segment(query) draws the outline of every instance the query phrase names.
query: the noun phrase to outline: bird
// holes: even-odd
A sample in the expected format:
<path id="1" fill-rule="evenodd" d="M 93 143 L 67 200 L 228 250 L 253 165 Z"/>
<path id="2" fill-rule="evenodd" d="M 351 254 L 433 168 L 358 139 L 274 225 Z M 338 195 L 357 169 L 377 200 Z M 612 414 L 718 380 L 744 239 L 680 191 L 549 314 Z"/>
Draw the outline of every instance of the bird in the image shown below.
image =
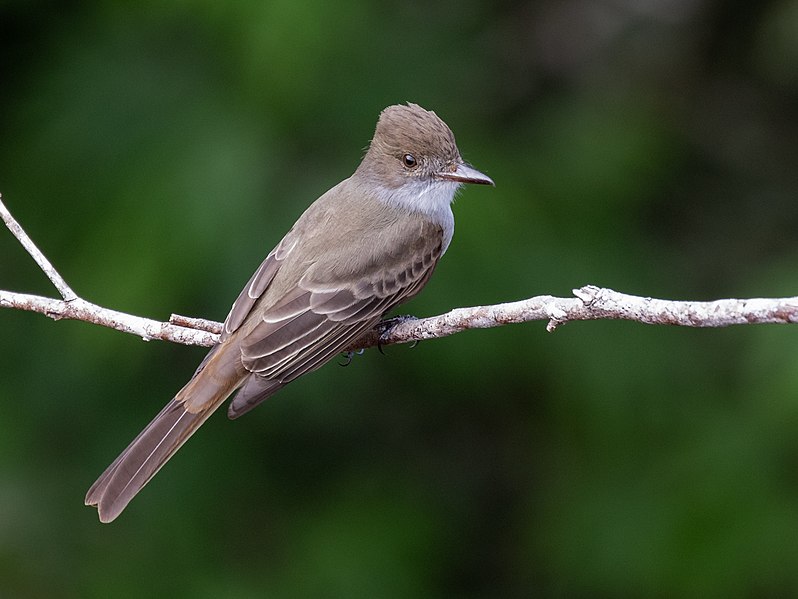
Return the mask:
<path id="1" fill-rule="evenodd" d="M 227 413 L 232 420 L 246 413 L 297 378 L 321 367 L 381 321 L 386 313 L 420 293 L 454 236 L 454 218 L 451 207 L 456 191 L 464 184 L 494 185 L 492 179 L 463 161 L 451 129 L 433 112 L 411 103 L 388 106 L 381 112 L 372 138 L 357 170 L 310 205 L 259 266 L 233 304 L 219 338 L 190 379 L 91 486 L 85 498 L 86 505 L 96 506 L 101 523 L 112 522 L 182 445 L 233 394 Z"/>

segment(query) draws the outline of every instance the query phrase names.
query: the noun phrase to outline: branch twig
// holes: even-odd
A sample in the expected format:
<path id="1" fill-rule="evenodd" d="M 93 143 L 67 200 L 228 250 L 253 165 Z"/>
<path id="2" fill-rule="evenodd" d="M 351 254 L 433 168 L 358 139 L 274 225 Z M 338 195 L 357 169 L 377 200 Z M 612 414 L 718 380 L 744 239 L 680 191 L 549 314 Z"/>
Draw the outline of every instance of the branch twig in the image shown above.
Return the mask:
<path id="1" fill-rule="evenodd" d="M 149 319 L 101 307 L 78 297 L 68 301 L 0 290 L 0 307 L 13 308 L 40 313 L 56 320 L 66 319 L 79 320 L 136 335 L 146 341 L 157 339 L 188 345 L 211 346 L 217 342 L 219 335 L 207 331 Z"/>
<path id="2" fill-rule="evenodd" d="M 351 350 L 444 337 L 469 329 L 490 328 L 508 324 L 542 320 L 548 321 L 547 331 L 554 331 L 557 327 L 572 321 L 608 319 L 627 320 L 648 324 L 694 327 L 723 327 L 742 324 L 798 324 L 798 297 L 781 298 L 725 299 L 707 302 L 677 301 L 635 296 L 588 285 L 572 291 L 575 297 L 565 298 L 543 295 L 511 303 L 455 309 L 444 314 L 427 318 L 402 317 L 383 322 L 352 344 L 347 350 Z M 4 206 L 0 196 L 0 216 L 14 235 L 28 251 L 62 296 L 62 300 L 0 290 L 0 307 L 21 309 L 40 313 L 55 319 L 71 319 L 80 320 L 134 334 L 146 340 L 157 339 L 188 345 L 211 346 L 217 342 L 222 325 L 215 321 L 172 315 L 169 322 L 156 321 L 104 308 L 78 297 L 34 244 Z"/>
<path id="3" fill-rule="evenodd" d="M 420 319 L 409 318 L 391 327 L 382 337 L 382 345 L 444 337 L 470 329 L 492 328 L 508 324 L 544 320 L 548 321 L 547 331 L 553 332 L 557 327 L 572 321 L 598 320 L 603 319 L 626 320 L 655 325 L 672 325 L 689 327 L 716 328 L 742 324 L 798 324 L 798 297 L 785 298 L 725 299 L 707 302 L 666 300 L 635 296 L 590 285 L 573 290 L 574 298 L 562 298 L 545 295 L 503 304 L 455 309 L 442 315 Z M 370 347 L 378 344 L 381 331 L 377 328 L 358 340 L 351 349 Z"/>
<path id="4" fill-rule="evenodd" d="M 66 302 L 72 301 L 78 297 L 39 249 L 35 245 L 19 224 L 14 218 L 2 202 L 2 196 L 0 193 L 0 217 L 15 237 L 19 240 L 21 244 L 36 262 L 53 284 Z"/>

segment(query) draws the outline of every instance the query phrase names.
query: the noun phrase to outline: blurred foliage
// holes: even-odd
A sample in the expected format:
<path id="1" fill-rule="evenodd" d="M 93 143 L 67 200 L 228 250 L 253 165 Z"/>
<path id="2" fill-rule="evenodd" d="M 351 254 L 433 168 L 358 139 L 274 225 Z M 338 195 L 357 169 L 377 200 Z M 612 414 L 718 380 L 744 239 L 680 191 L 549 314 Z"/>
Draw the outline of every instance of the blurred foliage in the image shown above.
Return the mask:
<path id="1" fill-rule="evenodd" d="M 455 207 L 459 227 L 453 245 L 424 294 L 402 311 L 426 316 L 452 307 L 506 301 L 592 283 L 646 295 L 680 298 L 795 295 L 798 266 L 798 8 L 795 0 L 754 2 L 697 0 L 384 3 L 373 1 L 157 2 L 10 0 L 0 4 L 0 189 L 8 205 L 79 294 L 102 305 L 157 318 L 176 312 L 220 319 L 255 267 L 310 201 L 354 170 L 384 105 L 411 100 L 436 111 L 450 124 L 467 159 L 498 181 L 495 189 L 465 189 Z M 262 408 L 232 424 L 218 413 L 112 526 L 103 526 L 81 500 L 92 481 L 189 376 L 204 351 L 140 340 L 98 327 L 7 310 L 0 312 L 0 591 L 2 597 L 528 597 L 745 597 L 798 595 L 798 344 L 792 326 L 693 331 L 614 322 L 576 323 L 546 335 L 542 322 L 477 332 L 362 356 L 346 370 L 332 364 L 287 388 Z M 0 289 L 55 293 L 10 235 L 0 233 Z"/>

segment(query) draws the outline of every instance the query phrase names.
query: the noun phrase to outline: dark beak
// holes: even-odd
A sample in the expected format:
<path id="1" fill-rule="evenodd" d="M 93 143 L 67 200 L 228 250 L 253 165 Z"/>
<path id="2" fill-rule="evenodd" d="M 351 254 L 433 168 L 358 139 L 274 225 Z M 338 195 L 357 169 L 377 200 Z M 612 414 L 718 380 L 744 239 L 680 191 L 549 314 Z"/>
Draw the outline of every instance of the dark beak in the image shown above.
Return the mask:
<path id="1" fill-rule="evenodd" d="M 488 185 L 495 185 L 491 178 L 464 163 L 458 163 L 454 171 L 442 171 L 435 174 L 439 178 L 460 183 L 464 183 Z"/>

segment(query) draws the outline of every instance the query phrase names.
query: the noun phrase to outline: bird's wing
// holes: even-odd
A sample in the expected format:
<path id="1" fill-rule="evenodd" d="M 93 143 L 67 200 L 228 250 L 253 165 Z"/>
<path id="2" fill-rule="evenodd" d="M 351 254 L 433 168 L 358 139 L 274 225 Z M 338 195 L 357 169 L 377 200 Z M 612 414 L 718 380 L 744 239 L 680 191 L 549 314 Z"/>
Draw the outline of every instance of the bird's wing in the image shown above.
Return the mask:
<path id="1" fill-rule="evenodd" d="M 321 281 L 309 271 L 290 292 L 263 313 L 261 319 L 241 341 L 242 364 L 251 374 L 249 383 L 243 386 L 230 404 L 228 415 L 235 418 L 250 410 L 273 393 L 273 383 L 285 384 L 319 367 L 376 324 L 387 311 L 415 295 L 429 279 L 442 253 L 442 233 L 439 226 L 430 226 L 427 235 L 414 237 L 405 258 L 386 260 L 387 265 L 371 262 L 368 267 L 345 276 L 326 277 Z M 266 380 L 271 381 L 266 393 L 259 392 Z"/>

